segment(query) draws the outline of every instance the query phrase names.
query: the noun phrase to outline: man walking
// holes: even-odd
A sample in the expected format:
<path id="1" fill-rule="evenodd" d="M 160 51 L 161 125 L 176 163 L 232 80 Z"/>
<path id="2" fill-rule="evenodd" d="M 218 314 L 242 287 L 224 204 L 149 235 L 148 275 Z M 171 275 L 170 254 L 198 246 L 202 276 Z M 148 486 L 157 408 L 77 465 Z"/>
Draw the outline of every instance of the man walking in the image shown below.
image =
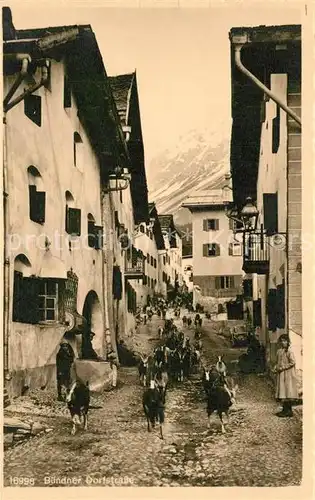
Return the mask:
<path id="1" fill-rule="evenodd" d="M 110 367 L 112 371 L 112 388 L 116 388 L 117 386 L 117 381 L 118 367 L 119 363 L 118 359 L 116 355 L 112 350 L 108 355 L 108 359 L 110 363 Z"/>
<path id="2" fill-rule="evenodd" d="M 56 356 L 57 383 L 58 400 L 61 401 L 63 400 L 62 391 L 62 387 L 69 389 L 71 381 L 71 367 L 73 363 L 75 357 L 74 352 L 70 344 L 64 339 L 60 343 L 60 348 Z"/>

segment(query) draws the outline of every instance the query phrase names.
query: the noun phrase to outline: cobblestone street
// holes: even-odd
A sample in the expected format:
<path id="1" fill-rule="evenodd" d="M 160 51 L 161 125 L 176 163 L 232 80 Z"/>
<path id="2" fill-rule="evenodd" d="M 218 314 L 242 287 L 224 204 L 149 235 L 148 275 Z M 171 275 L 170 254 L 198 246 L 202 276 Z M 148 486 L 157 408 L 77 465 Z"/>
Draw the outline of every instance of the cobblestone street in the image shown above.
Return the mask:
<path id="1" fill-rule="evenodd" d="M 189 381 L 170 387 L 167 397 L 164 432 L 164 441 L 160 440 L 158 430 L 148 434 L 141 402 L 142 388 L 139 383 L 136 368 L 121 368 L 119 372 L 120 385 L 116 390 L 92 396 L 88 431 L 84 432 L 80 429 L 75 437 L 70 435 L 70 419 L 66 409 L 47 419 L 52 430 L 48 433 L 33 438 L 5 452 L 4 485 L 11 486 L 14 477 L 34 478 L 36 486 L 58 486 L 54 481 L 64 479 L 64 485 L 83 486 L 90 485 L 101 486 L 104 478 L 121 477 L 128 486 L 280 486 L 297 485 L 301 482 L 302 459 L 302 431 L 300 422 L 296 419 L 280 419 L 275 416 L 278 406 L 274 399 L 272 388 L 263 376 L 251 375 L 245 377 L 234 374 L 239 386 L 236 403 L 232 408 L 226 434 L 222 435 L 217 415 L 212 418 L 211 429 L 207 428 L 206 406 L 199 376 L 194 374 Z M 224 354 L 228 362 L 237 359 L 240 351 L 230 347 L 228 340 L 209 331 L 209 323 L 205 320 L 203 329 L 204 357 L 212 362 L 218 354 Z M 193 329 L 184 331 L 192 335 Z"/>

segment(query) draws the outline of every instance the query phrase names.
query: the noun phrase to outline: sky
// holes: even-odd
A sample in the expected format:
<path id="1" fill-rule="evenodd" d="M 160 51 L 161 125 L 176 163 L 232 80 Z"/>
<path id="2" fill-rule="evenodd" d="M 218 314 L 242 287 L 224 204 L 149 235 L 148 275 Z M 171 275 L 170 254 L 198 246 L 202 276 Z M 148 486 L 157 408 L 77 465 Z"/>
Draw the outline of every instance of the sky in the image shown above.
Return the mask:
<path id="1" fill-rule="evenodd" d="M 230 58 L 229 31 L 232 27 L 283 24 L 301 24 L 304 10 L 303 2 L 265 0 L 263 4 L 253 1 L 243 1 L 231 0 L 214 4 L 205 8 L 108 8 L 108 1 L 53 0 L 23 1 L 4 2 L 11 8 L 15 27 L 19 29 L 74 24 L 90 24 L 96 35 L 108 76 L 137 71 L 137 76 L 146 164 L 149 169 L 151 160 L 166 150 L 170 152 L 194 130 L 210 140 L 215 132 L 216 141 L 229 140 L 231 123 L 230 84 Z M 129 5 L 139 2 L 146 0 L 129 0 Z M 165 4 L 160 0 L 159 5 Z"/>

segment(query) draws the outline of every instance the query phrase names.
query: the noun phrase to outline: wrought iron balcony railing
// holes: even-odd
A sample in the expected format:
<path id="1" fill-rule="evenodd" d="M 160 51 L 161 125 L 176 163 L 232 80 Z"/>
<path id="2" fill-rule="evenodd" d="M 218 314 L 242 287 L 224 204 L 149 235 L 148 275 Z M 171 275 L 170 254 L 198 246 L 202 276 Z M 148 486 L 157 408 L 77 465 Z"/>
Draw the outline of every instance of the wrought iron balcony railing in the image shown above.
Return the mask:
<path id="1" fill-rule="evenodd" d="M 269 271 L 270 245 L 269 246 L 266 233 L 262 231 L 258 232 L 252 231 L 245 231 L 243 235 L 243 268 L 244 272 L 248 273 L 267 274 Z"/>

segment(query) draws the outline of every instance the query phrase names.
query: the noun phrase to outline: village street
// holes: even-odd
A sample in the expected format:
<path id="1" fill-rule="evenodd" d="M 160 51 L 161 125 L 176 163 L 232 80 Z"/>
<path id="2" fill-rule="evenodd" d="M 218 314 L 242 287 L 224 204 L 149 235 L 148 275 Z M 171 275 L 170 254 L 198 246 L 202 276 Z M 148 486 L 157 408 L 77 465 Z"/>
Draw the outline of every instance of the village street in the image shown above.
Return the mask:
<path id="1" fill-rule="evenodd" d="M 195 374 L 189 380 L 170 388 L 167 396 L 164 441 L 159 438 L 158 429 L 148 434 L 141 402 L 142 388 L 139 383 L 136 368 L 121 368 L 119 372 L 120 383 L 116 390 L 93 396 L 88 431 L 84 432 L 80 429 L 75 437 L 70 435 L 70 419 L 66 409 L 59 403 L 52 409 L 46 406 L 42 413 L 42 420 L 49 424 L 51 432 L 41 434 L 5 452 L 4 479 L 6 486 L 14 486 L 18 478 L 28 478 L 36 486 L 57 486 L 56 479 L 69 486 L 110 485 L 115 477 L 117 485 L 136 486 L 277 486 L 299 485 L 301 479 L 302 457 L 302 431 L 300 422 L 296 419 L 280 419 L 275 416 L 278 406 L 274 400 L 272 387 L 266 382 L 265 378 L 254 375 L 243 377 L 234 375 L 239 387 L 236 405 L 232 408 L 226 434 L 222 436 L 218 416 L 213 417 L 211 428 L 207 430 L 207 420 L 204 397 L 199 377 Z M 231 348 L 228 340 L 210 331 L 210 321 L 204 320 L 203 334 L 204 356 L 208 361 L 214 361 L 217 355 L 224 353 L 226 360 L 237 359 L 240 350 Z M 155 319 L 147 327 L 149 337 L 153 337 L 160 320 Z M 192 337 L 193 329 L 184 331 Z"/>

